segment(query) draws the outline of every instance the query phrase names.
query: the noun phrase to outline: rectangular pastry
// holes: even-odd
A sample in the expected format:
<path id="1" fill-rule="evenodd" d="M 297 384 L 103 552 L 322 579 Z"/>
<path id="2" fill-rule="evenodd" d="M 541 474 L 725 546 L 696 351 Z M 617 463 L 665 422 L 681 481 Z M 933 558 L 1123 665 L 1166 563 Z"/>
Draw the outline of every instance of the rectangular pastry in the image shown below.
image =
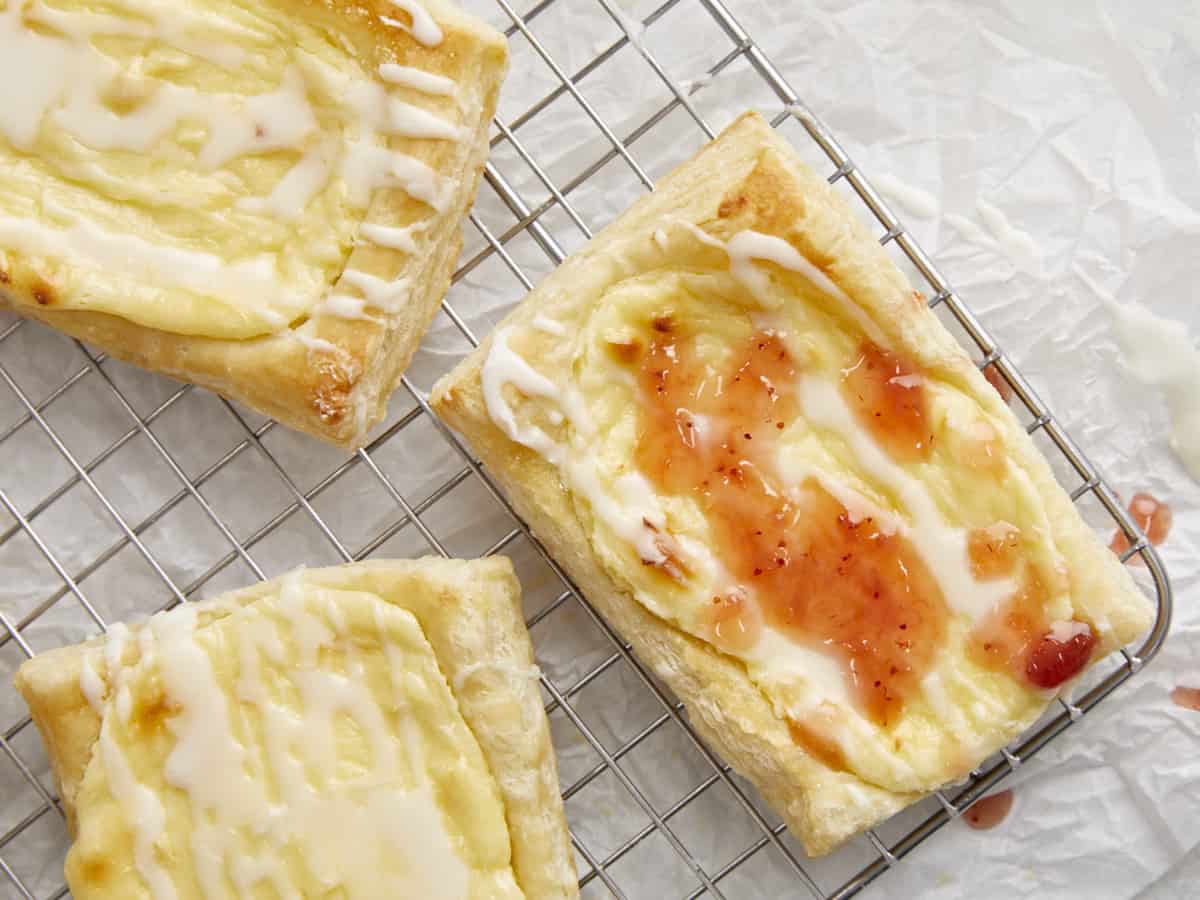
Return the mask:
<path id="1" fill-rule="evenodd" d="M 766 797 L 812 854 L 820 854 L 939 786 L 958 779 L 1025 729 L 1087 664 L 1132 639 L 1150 623 L 1150 608 L 1118 561 L 1086 526 L 1014 415 L 828 183 L 807 169 L 759 115 L 746 114 L 546 278 L 472 355 L 434 387 L 433 406 L 469 442 L 523 517 L 591 601 L 685 704 L 696 729 Z"/>
<path id="2" fill-rule="evenodd" d="M 106 638 L 41 654 L 23 664 L 15 680 L 42 735 L 75 840 L 66 858 L 67 881 L 77 900 L 255 897 L 396 897 L 555 900 L 579 896 L 550 739 L 527 632 L 521 620 L 518 585 L 507 559 L 464 560 L 377 561 L 297 572 L 202 603 L 187 604 L 133 627 L 113 626 Z"/>
<path id="3" fill-rule="evenodd" d="M 127 361 L 234 397 L 288 425 L 344 447 L 358 446 L 378 420 L 445 292 L 461 245 L 460 222 L 472 202 L 488 148 L 488 127 L 508 58 L 503 36 L 443 0 L 165 0 L 10 0 L 0 14 L 0 303 Z"/>

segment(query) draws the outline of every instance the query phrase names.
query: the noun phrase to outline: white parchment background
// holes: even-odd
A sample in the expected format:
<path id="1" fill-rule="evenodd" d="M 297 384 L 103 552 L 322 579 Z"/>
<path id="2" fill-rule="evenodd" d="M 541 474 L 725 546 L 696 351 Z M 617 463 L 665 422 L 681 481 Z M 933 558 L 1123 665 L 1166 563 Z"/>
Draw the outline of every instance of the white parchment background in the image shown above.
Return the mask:
<path id="1" fill-rule="evenodd" d="M 1014 777 L 1016 805 L 1006 824 L 981 834 L 960 826 L 944 829 L 868 893 L 878 897 L 1130 897 L 1157 880 L 1152 897 L 1200 897 L 1200 714 L 1175 707 L 1167 695 L 1176 684 L 1200 685 L 1200 489 L 1166 448 L 1167 418 L 1163 399 L 1142 389 L 1124 370 L 1108 315 L 1078 269 L 1121 301 L 1134 301 L 1189 325 L 1194 345 L 1200 338 L 1200 9 L 1188 2 L 828 3 L 737 4 L 741 16 L 808 104 L 822 116 L 867 173 L 884 172 L 937 197 L 936 210 L 917 209 L 896 197 L 898 212 L 1121 493 L 1149 490 L 1175 507 L 1175 526 L 1161 550 L 1177 594 L 1173 636 L 1152 666 Z M 1027 257 L 1004 227 L 989 227 L 980 202 L 998 208 L 1011 226 L 1030 235 L 1037 253 Z M 956 215 L 978 223 L 979 231 L 953 226 Z"/>
<path id="2" fill-rule="evenodd" d="M 980 834 L 952 822 L 871 888 L 868 896 L 949 898 L 1190 897 L 1200 895 L 1200 715 L 1171 705 L 1173 686 L 1200 686 L 1200 488 L 1169 453 L 1164 400 L 1129 377 L 1107 312 L 1094 288 L 1188 324 L 1195 343 L 1200 328 L 1200 17 L 1193 2 L 758 2 L 731 0 L 738 18 L 879 187 L 1073 434 L 1123 495 L 1147 489 L 1175 507 L 1175 527 L 1162 552 L 1176 589 L 1176 625 L 1155 663 L 1011 778 L 1017 805 L 1002 827 Z M 565 192 L 584 226 L 594 231 L 645 190 L 626 161 L 607 161 L 579 186 L 573 180 L 612 148 L 608 139 L 569 95 L 520 120 L 559 80 L 519 34 L 500 112 L 546 177 Z M 309 518 L 298 513 L 255 537 L 293 498 L 266 457 L 247 450 L 205 477 L 199 492 L 268 574 L 340 558 Z M 781 105 L 743 58 L 708 82 L 705 72 L 734 48 L 697 0 L 682 0 L 640 37 L 676 82 L 690 84 L 697 109 L 718 129 L 749 105 L 773 115 Z M 375 547 L 373 537 L 400 523 L 401 512 L 378 478 L 358 464 L 312 501 L 315 509 L 349 550 L 408 556 L 429 551 L 410 526 Z M 212 396 L 193 390 L 151 423 L 151 431 L 194 480 L 245 439 L 245 431 Z M 579 93 L 624 140 L 672 95 L 630 46 L 577 80 Z M 48 404 L 45 417 L 80 461 L 92 459 L 131 426 L 127 413 L 93 372 Z M 148 549 L 179 584 L 201 577 L 230 546 L 190 498 L 138 531 Z M 612 751 L 662 713 L 625 663 L 617 663 L 573 696 L 575 708 Z M 566 73 L 577 73 L 624 33 L 595 0 L 556 0 L 529 26 Z M 430 424 L 419 418 L 371 454 L 383 474 L 414 505 L 463 467 Z M 92 472 L 97 483 L 128 523 L 139 523 L 181 486 L 141 435 Z M 32 522 L 66 570 L 76 573 L 117 537 L 111 516 L 77 485 Z M 670 820 L 680 838 L 711 872 L 727 862 L 758 834 L 719 783 Z M 538 662 L 564 690 L 610 655 L 611 647 L 584 613 L 569 602 L 532 629 Z M 674 726 L 665 726 L 621 761 L 661 811 L 712 772 Z M 0 444 L 0 489 L 25 514 L 70 474 L 70 468 L 35 425 L 25 424 Z M 467 480 L 427 509 L 423 520 L 450 552 L 469 556 L 491 547 L 512 524 L 473 482 Z M 168 598 L 161 581 L 128 547 L 81 580 L 81 591 L 109 621 L 150 613 Z M 25 325 L 0 345 L 0 363 L 34 403 L 47 398 L 83 360 L 69 341 Z M 647 821 L 615 779 L 603 774 L 566 805 L 576 834 L 600 857 L 617 847 Z M 25 535 L 0 545 L 0 613 L 18 622 L 61 588 L 61 580 Z M 59 886 L 65 833 L 58 817 L 46 813 L 0 848 L 0 856 L 40 898 Z M 609 870 L 629 898 L 682 897 L 696 882 L 661 839 L 652 836 Z M 456 285 L 449 297 L 473 331 L 483 333 L 526 289 L 494 253 Z M 678 109 L 637 136 L 629 153 L 652 179 L 694 152 L 705 138 L 687 114 Z M 262 441 L 301 491 L 313 488 L 344 460 L 337 452 L 276 428 Z M 730 899 L 807 895 L 772 852 L 762 851 L 720 885 Z M 22 631 L 35 651 L 77 640 L 97 631 L 68 595 Z M 435 323 L 409 374 L 423 390 L 468 350 L 462 335 L 445 316 Z M 0 835 L 15 827 L 42 802 L 13 765 L 0 758 Z M 102 368 L 143 416 L 172 394 L 173 384 L 107 361 Z M 518 565 L 531 615 L 562 589 L 523 539 L 505 546 Z M 598 758 L 559 712 L 551 716 L 564 785 L 584 776 Z M 509 142 L 493 153 L 495 167 L 531 207 L 550 197 L 549 189 Z M 813 867 L 821 888 L 832 889 L 874 854 L 863 840 Z M 528 232 L 508 239 L 505 250 L 531 281 L 550 269 L 551 260 Z M 537 219 L 564 252 L 582 245 L 586 234 L 557 207 Z M 475 210 L 481 225 L 502 236 L 515 217 L 486 185 Z M 6 747 L 48 785 L 44 755 L 27 727 Z M 236 561 L 198 591 L 201 596 L 253 580 Z M 794 121 L 782 129 L 814 165 L 823 161 Z M 15 695 L 0 690 L 0 721 L 6 728 L 23 714 Z M 10 391 L 0 391 L 0 426 L 17 421 L 23 410 Z M 494 0 L 465 4 L 501 27 L 511 22 Z M 21 657 L 11 641 L 0 649 L 0 679 L 6 682 Z M 466 225 L 465 260 L 486 245 L 478 227 Z M 415 405 L 402 391 L 392 403 L 392 422 Z M 624 4 L 639 19 L 658 4 Z M 0 876 L 0 896 L 20 896 Z M 586 896 L 608 895 L 594 880 Z"/>

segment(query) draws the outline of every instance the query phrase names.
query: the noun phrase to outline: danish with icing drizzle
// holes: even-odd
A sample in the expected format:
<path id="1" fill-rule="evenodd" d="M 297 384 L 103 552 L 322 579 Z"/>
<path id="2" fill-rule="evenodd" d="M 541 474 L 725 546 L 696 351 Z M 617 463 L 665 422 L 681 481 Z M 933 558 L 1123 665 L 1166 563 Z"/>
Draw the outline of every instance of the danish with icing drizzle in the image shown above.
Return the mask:
<path id="1" fill-rule="evenodd" d="M 472 201 L 487 151 L 487 129 L 507 62 L 503 36 L 441 0 L 135 0 L 6 0 L 0 7 L 0 302 L 116 356 L 239 399 L 293 427 L 345 447 L 358 446 L 376 423 L 447 288 L 461 242 L 460 221 Z"/>
<path id="2" fill-rule="evenodd" d="M 561 900 L 579 896 L 547 724 L 511 564 L 501 558 L 469 562 L 452 560 L 380 561 L 301 571 L 200 604 L 187 604 L 134 627 L 114 626 L 104 639 L 39 655 L 22 666 L 16 679 L 46 744 L 75 841 L 66 859 L 67 878 L 74 898 L 167 900 L 271 897 L 419 897 L 431 900 Z"/>
<path id="3" fill-rule="evenodd" d="M 1088 664 L 1132 639 L 1150 623 L 1150 608 L 1123 567 L 1084 523 L 1017 419 L 830 185 L 810 171 L 758 115 L 746 114 L 546 278 L 476 351 L 434 388 L 432 404 L 470 443 L 542 542 L 646 663 L 679 695 L 698 731 L 771 802 L 812 854 L 820 854 L 935 788 L 960 778 L 1028 727 Z"/>

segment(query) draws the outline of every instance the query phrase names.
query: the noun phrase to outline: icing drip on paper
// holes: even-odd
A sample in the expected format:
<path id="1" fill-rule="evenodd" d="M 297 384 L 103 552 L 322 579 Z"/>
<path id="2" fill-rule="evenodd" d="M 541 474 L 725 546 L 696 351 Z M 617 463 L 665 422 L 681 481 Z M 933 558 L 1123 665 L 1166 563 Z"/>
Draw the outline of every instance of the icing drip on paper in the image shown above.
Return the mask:
<path id="1" fill-rule="evenodd" d="M 871 177 L 872 183 L 890 200 L 900 207 L 905 212 L 919 219 L 931 219 L 937 216 L 939 208 L 937 200 L 933 195 L 922 189 L 914 187 L 887 173 L 878 173 Z"/>
<path id="2" fill-rule="evenodd" d="M 1108 306 L 1113 317 L 1117 336 L 1125 353 L 1124 361 L 1137 379 L 1147 385 L 1159 389 L 1166 400 L 1170 417 L 1170 446 L 1192 478 L 1200 482 L 1200 386 L 1200 349 L 1183 324 L 1155 314 L 1140 304 L 1109 302 Z"/>

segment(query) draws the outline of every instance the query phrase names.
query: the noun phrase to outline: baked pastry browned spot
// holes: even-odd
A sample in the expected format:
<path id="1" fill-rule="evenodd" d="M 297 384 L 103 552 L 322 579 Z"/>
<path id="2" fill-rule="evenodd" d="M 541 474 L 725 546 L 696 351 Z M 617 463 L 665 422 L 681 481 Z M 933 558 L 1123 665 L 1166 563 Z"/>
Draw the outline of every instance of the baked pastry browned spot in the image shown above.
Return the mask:
<path id="1" fill-rule="evenodd" d="M 465 436 L 540 539 L 642 658 L 682 698 L 697 729 L 772 803 L 811 853 L 818 854 L 972 768 L 1027 727 L 1089 662 L 1132 639 L 1149 623 L 1150 609 L 1123 568 L 1086 526 L 1011 412 L 841 199 L 756 115 L 748 113 L 544 280 L 472 355 L 434 388 L 433 406 Z"/>
<path id="2" fill-rule="evenodd" d="M 16 680 L 45 742 L 75 840 L 66 860 L 67 881 L 76 898 L 346 897 L 511 898 L 570 898 L 578 895 L 551 743 L 510 563 L 498 558 L 481 561 L 381 561 L 297 572 L 202 604 L 185 605 L 134 627 L 115 626 L 104 639 L 39 655 L 21 667 Z"/>
<path id="3" fill-rule="evenodd" d="M 357 446 L 386 411 L 386 402 L 444 294 L 461 244 L 460 221 L 471 203 L 487 152 L 487 130 L 507 61 L 503 36 L 443 0 L 269 0 L 250 6 L 230 0 L 115 0 L 99 9 L 86 0 L 10 0 L 0 14 L 0 80 L 14 91 L 0 112 L 0 302 L 116 356 L 239 399 L 289 425 L 344 447 Z"/>

